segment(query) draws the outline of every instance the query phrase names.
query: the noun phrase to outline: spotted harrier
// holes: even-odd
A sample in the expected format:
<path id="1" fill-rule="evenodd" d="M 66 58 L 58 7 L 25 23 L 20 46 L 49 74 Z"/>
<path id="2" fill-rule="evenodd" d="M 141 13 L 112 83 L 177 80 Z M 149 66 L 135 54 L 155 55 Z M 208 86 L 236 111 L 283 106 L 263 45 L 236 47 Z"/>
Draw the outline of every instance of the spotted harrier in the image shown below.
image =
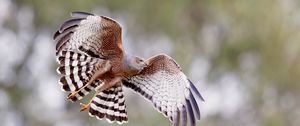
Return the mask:
<path id="1" fill-rule="evenodd" d="M 193 83 L 188 79 L 174 59 L 165 54 L 158 54 L 146 60 L 137 56 L 127 54 L 122 47 L 122 36 L 121 38 L 122 29 L 118 22 L 110 18 L 104 16 L 100 16 L 84 12 L 71 12 L 72 19 L 65 21 L 54 35 L 54 39 L 56 43 L 56 55 L 59 66 L 56 71 L 61 75 L 59 82 L 62 90 L 69 93 L 67 99 L 73 102 L 79 101 L 91 92 L 95 92 L 93 96 L 86 104 L 82 104 L 81 111 L 89 109 L 89 115 L 98 119 L 105 119 L 109 122 L 116 122 L 119 124 L 127 123 L 128 119 L 122 87 L 124 86 L 131 89 L 141 95 L 152 103 L 155 108 L 171 121 L 172 125 L 177 126 L 181 125 L 184 126 L 188 124 L 192 126 L 196 126 L 196 120 L 200 120 L 200 111 L 196 99 L 205 101 Z"/>

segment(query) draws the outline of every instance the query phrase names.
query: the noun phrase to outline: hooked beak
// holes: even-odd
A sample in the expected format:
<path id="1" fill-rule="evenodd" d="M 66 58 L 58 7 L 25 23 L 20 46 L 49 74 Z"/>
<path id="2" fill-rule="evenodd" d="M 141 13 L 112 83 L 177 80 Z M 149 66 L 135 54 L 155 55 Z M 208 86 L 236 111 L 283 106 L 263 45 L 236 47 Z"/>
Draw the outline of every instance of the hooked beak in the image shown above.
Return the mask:
<path id="1" fill-rule="evenodd" d="M 146 61 L 144 61 L 145 68 L 146 67 L 150 66 L 148 65 L 150 64 Z"/>

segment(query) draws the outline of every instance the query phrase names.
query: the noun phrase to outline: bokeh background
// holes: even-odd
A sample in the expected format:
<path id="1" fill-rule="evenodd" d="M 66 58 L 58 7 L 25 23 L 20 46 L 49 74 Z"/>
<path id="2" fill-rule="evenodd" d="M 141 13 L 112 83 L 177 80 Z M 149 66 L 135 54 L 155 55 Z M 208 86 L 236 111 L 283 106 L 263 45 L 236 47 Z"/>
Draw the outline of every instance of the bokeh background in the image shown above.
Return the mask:
<path id="1" fill-rule="evenodd" d="M 52 37 L 63 21 L 69 18 L 69 13 L 73 11 L 85 11 L 108 16 L 120 22 L 123 28 L 123 46 L 129 52 L 147 58 L 158 53 L 165 53 L 173 57 L 180 64 L 184 71 L 200 90 L 206 101 L 199 103 L 203 117 L 197 126 L 300 126 L 300 0 L 294 0 L 177 0 L 173 1 L 169 0 L 76 0 L 0 0 L 0 126 L 105 126 L 110 124 L 105 121 L 99 121 L 88 116 L 87 112 L 79 112 L 79 103 L 73 104 L 66 100 L 66 93 L 62 92 L 57 81 L 59 77 L 55 70 L 58 65 L 55 61 L 55 44 Z M 128 126 L 165 126 L 170 125 L 169 121 L 154 109 L 149 102 L 130 90 L 125 89 L 126 101 L 129 117 Z"/>

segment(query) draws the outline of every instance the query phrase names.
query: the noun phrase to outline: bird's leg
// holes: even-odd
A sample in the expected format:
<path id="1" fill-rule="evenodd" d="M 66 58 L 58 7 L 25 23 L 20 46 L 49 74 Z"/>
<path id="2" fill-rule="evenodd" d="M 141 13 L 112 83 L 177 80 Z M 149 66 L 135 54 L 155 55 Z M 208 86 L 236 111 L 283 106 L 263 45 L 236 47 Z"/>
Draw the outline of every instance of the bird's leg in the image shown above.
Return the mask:
<path id="1" fill-rule="evenodd" d="M 83 86 L 79 89 L 73 92 L 66 98 L 71 99 L 74 97 L 75 97 L 76 94 L 84 88 L 94 82 L 99 76 L 103 75 L 103 74 L 107 71 L 103 69 L 99 69 L 99 70 L 95 72 L 95 73 L 88 82 L 88 83 Z"/>
<path id="2" fill-rule="evenodd" d="M 85 111 L 87 108 L 88 110 L 88 108 L 92 102 L 93 99 L 95 99 L 93 98 L 97 96 L 97 94 L 112 87 L 117 85 L 120 84 L 121 80 L 121 78 L 119 77 L 117 77 L 112 79 L 106 80 L 104 81 L 99 88 L 97 88 L 95 93 L 94 95 L 87 104 L 85 104 L 81 103 L 82 106 L 80 111 Z"/>
<path id="3" fill-rule="evenodd" d="M 87 110 L 90 105 L 94 97 L 96 97 L 96 96 L 98 93 L 96 91 L 94 95 L 87 104 L 80 103 L 81 107 L 82 106 L 80 110 L 81 112 L 86 110 L 86 108 Z"/>
<path id="4" fill-rule="evenodd" d="M 96 92 L 101 92 L 105 90 L 107 90 L 114 86 L 116 86 L 120 84 L 122 78 L 120 77 L 117 77 L 110 79 L 105 83 L 98 88 L 97 87 Z"/>

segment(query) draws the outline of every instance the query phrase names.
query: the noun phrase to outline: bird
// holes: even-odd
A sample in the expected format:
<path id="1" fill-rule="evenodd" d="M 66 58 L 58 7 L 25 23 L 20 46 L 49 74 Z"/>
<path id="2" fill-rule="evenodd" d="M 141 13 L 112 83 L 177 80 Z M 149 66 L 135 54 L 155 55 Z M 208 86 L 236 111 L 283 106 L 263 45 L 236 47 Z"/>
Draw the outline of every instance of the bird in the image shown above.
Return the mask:
<path id="1" fill-rule="evenodd" d="M 129 88 L 149 101 L 154 107 L 158 111 L 168 118 L 173 126 L 185 126 L 188 124 L 195 126 L 200 117 L 199 101 L 205 101 L 197 88 L 183 72 L 181 68 L 173 58 L 165 54 L 158 54 L 147 59 L 144 59 L 138 56 L 127 53 L 122 46 L 122 27 L 118 22 L 111 18 L 90 13 L 77 11 L 70 14 L 72 18 L 64 22 L 54 34 L 53 38 L 56 43 L 55 49 L 57 61 L 59 65 L 57 71 L 60 76 L 59 80 L 59 84 L 62 90 L 68 93 L 67 99 L 72 102 L 76 102 L 85 98 L 90 94 L 93 96 L 85 104 L 80 102 L 81 106 L 80 112 L 88 109 L 88 114 L 100 120 L 105 119 L 111 123 L 115 122 L 119 124 L 123 124 L 128 122 L 128 118 L 123 91 L 123 87 Z"/>

